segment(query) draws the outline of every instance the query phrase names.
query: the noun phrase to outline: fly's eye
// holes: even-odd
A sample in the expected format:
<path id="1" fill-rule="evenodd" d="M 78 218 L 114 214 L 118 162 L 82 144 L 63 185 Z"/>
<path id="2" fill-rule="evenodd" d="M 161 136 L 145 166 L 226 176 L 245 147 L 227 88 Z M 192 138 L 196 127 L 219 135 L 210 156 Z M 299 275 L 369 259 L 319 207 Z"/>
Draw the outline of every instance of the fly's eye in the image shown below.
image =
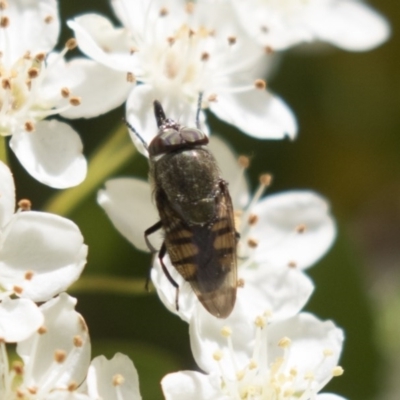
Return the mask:
<path id="1" fill-rule="evenodd" d="M 181 140 L 179 132 L 177 130 L 170 128 L 166 128 L 168 129 L 161 130 L 157 136 L 152 140 L 149 146 L 149 155 L 154 156 L 159 155 L 167 152 L 171 149 L 181 144 L 182 140 Z"/>
<path id="2" fill-rule="evenodd" d="M 171 128 L 167 128 L 163 130 L 161 134 L 159 134 L 159 138 L 164 142 L 165 146 L 173 146 L 177 145 L 181 143 L 181 139 L 178 130 Z"/>
<path id="3" fill-rule="evenodd" d="M 155 156 L 160 155 L 183 148 L 204 145 L 208 143 L 208 137 L 201 131 L 195 128 L 188 128 L 184 127 L 178 130 L 171 128 L 167 128 L 161 129 L 156 137 L 152 141 L 149 146 L 149 156 Z"/>
<path id="4" fill-rule="evenodd" d="M 205 133 L 200 130 L 195 128 L 190 128 L 184 127 L 180 129 L 180 135 L 183 141 L 189 144 L 207 144 L 208 142 L 208 138 L 205 134 Z"/>

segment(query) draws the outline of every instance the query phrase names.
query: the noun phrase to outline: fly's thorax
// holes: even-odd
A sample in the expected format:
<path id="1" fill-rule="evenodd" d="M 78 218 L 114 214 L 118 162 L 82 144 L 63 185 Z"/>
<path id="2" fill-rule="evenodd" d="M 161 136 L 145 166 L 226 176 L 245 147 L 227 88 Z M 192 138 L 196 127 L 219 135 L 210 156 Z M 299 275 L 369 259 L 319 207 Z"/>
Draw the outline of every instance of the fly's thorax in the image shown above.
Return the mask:
<path id="1" fill-rule="evenodd" d="M 198 146 L 199 147 L 181 149 L 176 151 L 165 154 L 157 160 L 153 160 L 152 164 L 151 173 L 154 179 L 156 188 L 162 189 L 165 193 L 171 205 L 189 225 L 203 225 L 209 223 L 215 217 L 216 209 L 216 198 L 219 192 L 220 173 L 214 157 L 206 147 Z"/>

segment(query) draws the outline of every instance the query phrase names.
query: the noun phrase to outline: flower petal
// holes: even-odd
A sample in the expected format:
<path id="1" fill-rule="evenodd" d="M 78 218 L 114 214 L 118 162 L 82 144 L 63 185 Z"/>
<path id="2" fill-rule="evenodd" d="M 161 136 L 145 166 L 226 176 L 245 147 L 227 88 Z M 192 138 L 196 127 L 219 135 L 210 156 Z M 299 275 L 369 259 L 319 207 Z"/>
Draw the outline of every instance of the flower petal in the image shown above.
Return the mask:
<path id="1" fill-rule="evenodd" d="M 148 182 L 137 179 L 125 178 L 119 178 L 107 181 L 105 185 L 105 189 L 99 190 L 97 199 L 98 203 L 105 211 L 118 231 L 137 248 L 143 251 L 149 251 L 144 239 L 144 234 L 145 230 L 155 224 L 159 219 L 156 209 L 151 200 L 152 198 L 151 188 Z M 160 231 L 151 235 L 149 239 L 155 248 L 161 248 L 162 236 Z"/>
<path id="2" fill-rule="evenodd" d="M 54 0 L 40 0 L 36 1 L 24 0 L 15 0 L 7 3 L 7 8 L 2 11 L 2 17 L 7 16 L 9 19 L 9 25 L 5 28 L 7 31 L 7 40 L 2 42 L 0 49 L 2 53 L 2 62 L 8 64 L 9 68 L 18 59 L 28 51 L 34 55 L 41 52 L 47 53 L 56 45 L 60 30 L 60 22 L 58 14 L 58 3 Z"/>
<path id="3" fill-rule="evenodd" d="M 126 73 L 114 70 L 87 59 L 79 58 L 68 62 L 69 72 L 76 76 L 78 70 L 82 75 L 83 79 L 71 86 L 73 95 L 81 98 L 81 105 L 71 108 L 60 114 L 64 117 L 69 118 L 91 118 L 107 112 L 121 105 L 127 99 L 129 91 L 132 89 L 133 85 L 127 81 L 127 77 Z"/>
<path id="4" fill-rule="evenodd" d="M 11 299 L 6 296 L 0 304 L 0 338 L 6 342 L 18 342 L 26 339 L 39 329 L 43 325 L 44 318 L 42 313 L 35 303 L 27 299 Z"/>
<path id="5" fill-rule="evenodd" d="M 337 1 L 324 13 L 323 18 L 314 18 L 310 20 L 310 24 L 315 31 L 318 38 L 333 44 L 343 49 L 351 51 L 368 51 L 378 46 L 386 41 L 390 35 L 390 27 L 388 21 L 382 16 L 374 10 L 361 2 L 353 1 Z"/>
<path id="6" fill-rule="evenodd" d="M 150 27 L 157 24 L 161 25 L 159 29 L 156 29 L 158 35 L 171 36 L 182 26 L 182 21 L 187 20 L 187 14 L 182 6 L 185 3 L 180 0 L 155 0 L 149 3 L 147 0 L 137 0 L 134 2 L 123 0 L 112 0 L 111 5 L 116 15 L 124 25 L 125 29 L 129 29 L 134 38 L 139 38 L 138 42 L 142 42 L 144 37 L 148 36 Z M 162 16 L 160 19 L 160 9 L 165 8 L 172 17 L 167 21 Z M 154 33 L 152 32 L 150 36 Z"/>
<path id="7" fill-rule="evenodd" d="M 297 130 L 297 124 L 294 115 L 287 105 L 278 97 L 271 94 L 266 91 L 257 89 L 253 89 L 245 92 L 237 93 L 219 93 L 216 102 L 210 102 L 210 109 L 214 113 L 222 120 L 235 126 L 250 136 L 261 139 L 281 139 L 287 137 L 292 139 L 296 136 Z"/>
<path id="8" fill-rule="evenodd" d="M 328 393 L 320 393 L 322 394 L 317 394 L 316 400 L 347 400 L 347 399 L 343 397 L 336 394 Z"/>
<path id="9" fill-rule="evenodd" d="M 80 49 L 84 54 L 107 67 L 123 72 L 134 71 L 136 62 L 133 54 L 129 54 L 132 48 L 132 44 L 126 30 L 122 28 L 115 28 L 109 19 L 98 14 L 86 14 L 67 22 L 68 26 L 73 30 Z"/>
<path id="10" fill-rule="evenodd" d="M 52 52 L 46 57 L 47 67 L 46 74 L 41 86 L 41 96 L 49 103 L 61 110 L 67 108 L 61 115 L 67 118 L 79 118 L 83 117 L 88 118 L 104 113 L 120 105 L 126 100 L 129 91 L 133 85 L 127 81 L 127 74 L 104 66 L 94 61 L 83 58 L 75 58 L 68 62 L 56 52 Z M 80 99 L 80 104 L 75 106 L 71 105 L 71 95 Z M 61 92 L 68 88 L 70 96 L 63 97 Z"/>
<path id="11" fill-rule="evenodd" d="M 137 371 L 132 361 L 126 356 L 118 352 L 111 360 L 107 360 L 104 356 L 99 356 L 94 359 L 90 365 L 86 382 L 89 396 L 95 398 L 111 400 L 139 400 L 142 398 L 139 391 L 139 380 Z M 117 385 L 114 381 L 117 376 L 121 378 Z"/>
<path id="12" fill-rule="evenodd" d="M 247 317 L 248 310 L 248 304 L 240 300 L 240 290 L 239 295 L 232 313 L 225 319 L 219 319 L 213 316 L 209 313 L 199 304 L 195 307 L 189 326 L 190 342 L 193 356 L 198 366 L 206 372 L 217 371 L 219 367 L 218 363 L 214 360 L 214 354 L 216 350 L 227 348 L 227 339 L 221 334 L 221 330 L 225 327 L 229 327 L 233 333 L 231 337 L 233 347 L 235 351 L 235 359 L 238 365 L 244 365 L 251 353 L 254 343 L 254 320 Z M 230 357 L 228 357 L 227 364 L 226 372 L 234 374 L 235 367 L 232 363 Z"/>
<path id="13" fill-rule="evenodd" d="M 227 400 L 218 386 L 217 378 L 209 375 L 205 375 L 194 371 L 183 371 L 169 374 L 164 377 L 161 382 L 162 389 L 166 400 L 185 400 L 189 399 L 196 400 Z"/>
<path id="14" fill-rule="evenodd" d="M 231 196 L 234 209 L 242 208 L 248 204 L 250 196 L 249 195 L 249 186 L 245 176 L 244 175 L 244 169 L 240 167 L 237 156 L 231 147 L 222 139 L 215 136 L 210 136 L 209 148 L 218 162 L 218 165 L 222 173 L 222 177 L 228 182 L 230 195 Z"/>
<path id="15" fill-rule="evenodd" d="M 239 268 L 239 278 L 243 279 L 244 283 L 244 288 L 238 288 L 238 301 L 243 302 L 243 308 L 247 310 L 245 317 L 253 321 L 259 316 L 267 312 L 270 316 L 269 320 L 274 321 L 288 318 L 296 314 L 302 309 L 309 299 L 313 291 L 314 286 L 310 278 L 306 276 L 303 272 L 297 269 L 287 267 L 258 264 L 253 265 L 248 268 L 244 269 Z"/>
<path id="16" fill-rule="evenodd" d="M 327 1 L 315 0 L 304 3 L 294 2 L 287 4 L 279 2 L 236 1 L 232 2 L 236 9 L 238 17 L 243 26 L 254 39 L 264 46 L 268 46 L 276 50 L 283 50 L 302 42 L 312 42 L 318 40 L 326 41 L 343 49 L 353 51 L 364 51 L 369 50 L 381 44 L 388 39 L 390 32 L 389 24 L 385 18 L 361 1 L 345 0 L 332 0 Z"/>
<path id="17" fill-rule="evenodd" d="M 71 391 L 63 389 L 61 390 L 57 390 L 53 391 L 49 394 L 46 396 L 46 400 L 98 400 L 85 394 L 77 392 L 78 391 Z"/>
<path id="18" fill-rule="evenodd" d="M 137 86 L 131 91 L 126 104 L 126 118 L 130 125 L 135 129 L 136 133 L 129 129 L 129 133 L 133 142 L 140 153 L 148 157 L 148 153 L 142 142 L 137 135 L 138 133 L 148 146 L 153 138 L 157 134 L 158 129 L 153 109 L 153 101 L 157 99 L 156 95 L 152 87 L 146 84 Z"/>
<path id="19" fill-rule="evenodd" d="M 259 244 L 255 251 L 255 258 L 258 262 L 265 261 L 277 266 L 290 266 L 300 268 L 307 268 L 313 264 L 326 253 L 334 241 L 336 234 L 336 229 L 334 221 L 329 212 L 329 206 L 326 200 L 313 192 L 303 191 L 293 191 L 269 196 L 257 204 L 251 211 L 259 217 L 259 221 L 250 229 L 250 235 L 257 240 Z"/>
<path id="20" fill-rule="evenodd" d="M 4 226 L 9 220 L 12 216 L 14 212 L 15 208 L 15 188 L 13 178 L 10 170 L 7 165 L 0 161 L 0 228 Z"/>
<path id="21" fill-rule="evenodd" d="M 29 382 L 23 384 L 33 387 L 40 387 L 41 393 L 49 393 L 54 390 L 61 389 L 67 390 L 72 381 L 79 385 L 85 377 L 89 366 L 91 346 L 86 324 L 81 315 L 74 310 L 77 301 L 63 292 L 61 295 L 47 302 L 40 307 L 45 317 L 44 326 L 46 332 L 36 333 L 26 340 L 17 344 L 17 353 L 23 360 L 26 368 L 31 372 L 25 375 L 30 378 Z M 55 362 L 54 357 L 58 355 L 63 358 L 63 362 Z"/>
<path id="22" fill-rule="evenodd" d="M 293 2 L 285 4 L 281 2 L 263 2 L 234 0 L 233 4 L 236 9 L 237 15 L 243 26 L 251 37 L 258 41 L 260 45 L 269 47 L 275 50 L 284 50 L 303 41 L 311 41 L 313 37 L 312 33 L 307 25 L 305 18 L 307 14 L 306 7 L 313 7 L 315 2 L 310 1 L 303 4 L 299 2 Z"/>
<path id="23" fill-rule="evenodd" d="M 276 360 L 283 355 L 284 350 L 278 344 L 282 338 L 287 337 L 291 340 L 290 348 L 282 373 L 289 373 L 291 368 L 296 368 L 300 377 L 312 370 L 314 377 L 313 381 L 299 380 L 300 384 L 296 388 L 299 392 L 306 389 L 305 385 L 310 384 L 314 388 L 321 389 L 321 383 L 326 384 L 332 376 L 333 367 L 336 367 L 340 356 L 344 339 L 344 335 L 341 329 L 336 327 L 332 321 L 321 321 L 311 314 L 306 313 L 302 313 L 287 320 L 270 325 L 268 336 L 268 356 L 269 360 Z"/>
<path id="24" fill-rule="evenodd" d="M 42 183 L 55 188 L 66 188 L 77 185 L 83 181 L 86 176 L 87 170 L 87 163 L 82 153 L 83 147 L 80 137 L 68 124 L 55 120 L 49 121 L 41 121 L 35 125 L 35 132 L 20 132 L 13 135 L 10 141 L 10 146 L 25 169 L 36 179 Z"/>
<path id="25" fill-rule="evenodd" d="M 71 284 L 78 279 L 86 262 L 87 246 L 83 244 L 83 238 L 77 226 L 69 220 L 49 213 L 33 212 L 25 211 L 16 214 L 4 229 L 0 254 L 0 282 L 6 289 L 12 290 L 16 285 L 19 289 L 18 294 L 22 297 L 31 299 L 35 301 L 45 301 L 64 290 Z"/>

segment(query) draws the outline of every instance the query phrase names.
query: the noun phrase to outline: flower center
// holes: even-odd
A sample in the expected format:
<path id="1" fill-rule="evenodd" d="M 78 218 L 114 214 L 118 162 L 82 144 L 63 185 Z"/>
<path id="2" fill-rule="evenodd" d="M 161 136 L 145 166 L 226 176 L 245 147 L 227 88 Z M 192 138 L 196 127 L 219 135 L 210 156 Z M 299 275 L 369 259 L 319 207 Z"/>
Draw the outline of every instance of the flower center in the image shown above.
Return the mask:
<path id="1" fill-rule="evenodd" d="M 40 76 L 41 72 L 42 60 L 35 57 L 33 59 L 27 54 L 21 58 L 9 69 L 0 61 L 0 73 L 1 77 L 0 94 L 0 135 L 5 136 L 10 135 L 15 128 L 15 119 L 16 114 L 24 113 L 27 107 L 31 103 L 32 99 L 31 93 L 36 79 Z"/>
<path id="2" fill-rule="evenodd" d="M 165 36 L 152 43 L 148 43 L 143 46 L 143 50 L 137 53 L 139 57 L 143 57 L 142 64 L 145 68 L 142 75 L 139 78 L 143 83 L 150 82 L 158 89 L 165 89 L 166 85 L 174 89 L 189 95 L 202 91 L 206 82 L 205 73 L 206 69 L 204 66 L 209 59 L 209 55 L 206 50 L 208 41 L 211 35 L 206 29 L 200 28 L 196 31 L 192 29 L 187 25 L 183 23 L 175 32 L 172 36 Z M 152 38 L 155 36 L 151 35 L 148 37 Z"/>
<path id="3" fill-rule="evenodd" d="M 137 62 L 138 68 L 135 74 L 139 81 L 149 84 L 159 91 L 169 93 L 169 98 L 173 97 L 178 98 L 185 97 L 192 102 L 198 98 L 199 91 L 204 93 L 204 102 L 211 101 L 216 101 L 218 93 L 238 91 L 242 92 L 254 88 L 253 82 L 244 85 L 240 82 L 232 83 L 230 77 L 247 69 L 257 60 L 265 56 L 262 50 L 256 51 L 253 57 L 243 57 L 234 31 L 229 34 L 217 25 L 209 25 L 202 20 L 204 9 L 197 13 L 199 5 L 192 3 L 187 3 L 183 9 L 175 5 L 170 9 L 163 7 L 155 11 L 150 4 L 147 14 L 144 32 L 138 33 L 133 25 L 130 29 L 135 42 L 134 48 L 138 50 L 134 52 Z"/>
<path id="4" fill-rule="evenodd" d="M 321 361 L 313 370 L 300 372 L 296 366 L 290 364 L 291 339 L 283 336 L 276 345 L 281 349 L 281 354 L 274 359 L 268 359 L 268 314 L 261 317 L 257 317 L 255 321 L 255 335 L 253 355 L 244 366 L 239 368 L 235 355 L 232 339 L 233 331 L 228 327 L 224 327 L 221 332 L 222 336 L 227 340 L 228 356 L 230 364 L 234 367 L 234 376 L 225 370 L 221 361 L 224 355 L 220 349 L 214 353 L 214 359 L 218 363 L 221 374 L 221 389 L 223 393 L 233 399 L 260 400 L 303 400 L 314 399 L 317 393 L 327 382 L 316 382 L 315 377 L 323 366 L 323 361 L 328 357 L 332 356 L 333 352 L 329 349 L 324 350 L 321 356 Z M 332 370 L 332 374 L 329 379 L 334 376 L 340 376 L 343 372 L 342 368 L 338 366 Z"/>
<path id="5" fill-rule="evenodd" d="M 64 49 L 61 53 L 48 55 L 44 53 L 33 54 L 29 51 L 17 58 L 10 47 L 12 42 L 10 39 L 8 25 L 13 22 L 7 17 L 0 15 L 0 136 L 9 136 L 19 131 L 31 132 L 35 130 L 35 123 L 51 115 L 58 114 L 72 107 L 80 104 L 80 99 L 75 96 L 71 96 L 68 88 L 55 88 L 49 77 L 51 71 L 63 64 L 59 62 L 68 51 L 75 47 L 76 43 L 74 39 L 67 41 Z"/>
<path id="6" fill-rule="evenodd" d="M 39 351 L 39 341 L 41 336 L 47 334 L 47 328 L 43 325 L 34 336 L 29 357 L 30 362 L 25 366 L 25 370 L 22 375 L 20 385 L 15 389 L 22 398 L 32 398 L 28 395 L 34 395 L 40 398 L 45 397 L 50 393 L 57 390 L 63 391 L 68 390 L 72 392 L 78 388 L 78 384 L 72 380 L 68 382 L 64 376 L 70 376 L 75 360 L 80 349 L 88 339 L 87 331 L 81 335 L 77 335 L 71 338 L 73 345 L 69 350 L 58 349 L 54 350 L 52 364 L 43 370 L 43 374 L 38 378 L 35 368 L 39 362 L 38 357 L 40 358 Z"/>

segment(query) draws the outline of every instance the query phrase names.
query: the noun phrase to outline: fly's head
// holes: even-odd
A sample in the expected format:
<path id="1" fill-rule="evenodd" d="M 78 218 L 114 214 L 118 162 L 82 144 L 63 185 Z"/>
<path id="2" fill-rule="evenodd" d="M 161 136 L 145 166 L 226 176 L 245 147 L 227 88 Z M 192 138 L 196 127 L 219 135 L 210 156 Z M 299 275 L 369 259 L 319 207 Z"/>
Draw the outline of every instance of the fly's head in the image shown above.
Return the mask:
<path id="1" fill-rule="evenodd" d="M 150 157 L 154 157 L 175 151 L 179 149 L 192 148 L 209 144 L 208 143 L 208 137 L 199 129 L 191 127 L 186 127 L 181 125 L 175 121 L 166 117 L 163 109 L 160 103 L 156 100 L 154 103 L 154 110 L 158 128 L 158 132 L 155 138 L 150 143 L 148 150 Z"/>

